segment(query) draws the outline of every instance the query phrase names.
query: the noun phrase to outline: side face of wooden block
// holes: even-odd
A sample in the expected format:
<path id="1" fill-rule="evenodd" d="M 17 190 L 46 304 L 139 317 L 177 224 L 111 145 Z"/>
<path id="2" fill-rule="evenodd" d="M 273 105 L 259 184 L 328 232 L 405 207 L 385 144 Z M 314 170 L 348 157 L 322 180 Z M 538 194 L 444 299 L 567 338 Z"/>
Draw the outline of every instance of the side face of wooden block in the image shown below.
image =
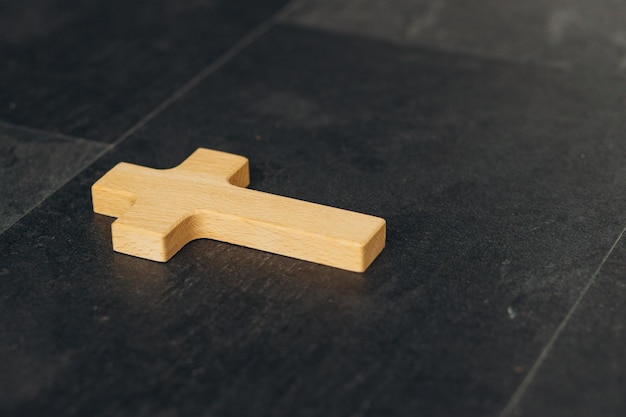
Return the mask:
<path id="1" fill-rule="evenodd" d="M 119 218 L 112 225 L 113 246 L 116 251 L 161 262 L 167 261 L 189 241 L 201 238 L 209 238 L 362 273 L 385 247 L 386 224 L 383 219 L 367 215 L 242 188 L 249 184 L 248 160 L 239 156 L 200 148 L 180 165 L 172 169 L 158 170 L 121 162 L 92 186 L 94 212 Z"/>

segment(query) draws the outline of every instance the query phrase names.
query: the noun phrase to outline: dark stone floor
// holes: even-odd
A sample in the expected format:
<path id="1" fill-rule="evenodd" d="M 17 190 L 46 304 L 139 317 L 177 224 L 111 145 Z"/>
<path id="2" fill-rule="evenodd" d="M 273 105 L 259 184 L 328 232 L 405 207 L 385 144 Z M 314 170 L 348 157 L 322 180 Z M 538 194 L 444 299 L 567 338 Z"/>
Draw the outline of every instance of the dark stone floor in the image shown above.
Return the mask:
<path id="1" fill-rule="evenodd" d="M 626 156 L 626 6 L 612 0 L 548 2 L 403 0 L 297 1 L 205 0 L 139 2 L 0 1 L 0 160 L 0 416 L 577 416 L 626 414 L 625 296 Z M 174 167 L 199 146 L 236 153 L 250 158 L 252 188 L 384 217 L 388 224 L 387 248 L 365 273 L 357 274 L 209 240 L 194 241 L 167 263 L 157 263 L 112 252 L 109 218 L 92 213 L 90 186 L 117 162 L 127 161 L 157 168 Z"/>

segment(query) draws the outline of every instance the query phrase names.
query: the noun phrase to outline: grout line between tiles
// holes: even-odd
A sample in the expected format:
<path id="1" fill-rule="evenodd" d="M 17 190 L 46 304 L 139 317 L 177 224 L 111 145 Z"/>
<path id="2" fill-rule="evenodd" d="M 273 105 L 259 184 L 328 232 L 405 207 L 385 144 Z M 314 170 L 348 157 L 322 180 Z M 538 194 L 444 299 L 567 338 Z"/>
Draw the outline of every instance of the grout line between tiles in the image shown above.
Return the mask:
<path id="1" fill-rule="evenodd" d="M 296 9 L 301 6 L 302 1 L 298 0 L 293 0 L 287 4 L 232 46 L 225 52 L 169 97 L 145 116 L 137 123 L 121 135 L 117 140 L 112 143 L 114 148 L 130 136 L 143 127 L 155 117 L 192 90 L 206 78 L 226 64 L 238 54 L 267 32 L 280 21 L 286 15 L 291 13 Z"/>
<path id="2" fill-rule="evenodd" d="M 111 146 L 109 144 L 96 140 L 82 137 L 67 135 L 62 133 L 40 129 L 6 122 L 4 121 L 0 121 L 0 128 L 3 128 L 12 130 L 21 131 L 27 133 L 71 141 L 80 142 L 86 143 L 90 145 L 98 145 L 103 148 L 108 148 Z"/>
<path id="3" fill-rule="evenodd" d="M 102 147 L 98 153 L 86 161 L 85 164 L 77 168 L 75 172 L 67 181 L 63 182 L 56 187 L 44 197 L 38 201 L 29 209 L 7 227 L 3 229 L 0 229 L 0 236 L 16 224 L 23 218 L 44 202 L 48 198 L 54 194 L 75 177 L 112 149 L 111 144 L 104 144 L 95 141 L 85 140 L 85 142 L 94 143 L 98 144 Z M 43 134 L 48 134 L 47 131 L 34 131 Z M 64 136 L 60 136 L 64 138 L 77 139 L 63 135 Z"/>
<path id="4" fill-rule="evenodd" d="M 210 75 L 226 64 L 238 54 L 271 29 L 286 15 L 291 13 L 302 5 L 303 0 L 291 0 L 284 6 L 229 48 L 215 60 L 141 119 L 134 125 L 123 133 L 120 137 L 110 144 L 103 144 L 104 148 L 66 181 L 61 184 L 40 201 L 34 205 L 5 230 L 0 231 L 0 236 L 40 205 L 47 199 L 107 153 L 112 150 L 166 109 L 177 101 L 194 88 Z M 77 140 L 84 140 L 90 143 L 102 143 L 99 142 L 36 129 L 22 127 L 0 122 L 0 125 L 4 125 L 8 128 L 22 129 L 37 133 Z"/>
<path id="5" fill-rule="evenodd" d="M 452 48 L 429 44 L 425 42 L 406 42 L 391 38 L 352 31 L 334 27 L 328 27 L 311 23 L 303 22 L 284 16 L 280 23 L 281 25 L 342 36 L 383 43 L 399 47 L 411 48 L 420 51 L 457 56 L 479 60 L 487 61 L 506 64 L 521 65 L 533 68 L 556 71 L 569 72 L 572 68 L 566 65 L 556 63 L 542 62 L 530 59 L 517 59 L 500 54 L 488 53 L 478 50 L 474 50 L 469 48 L 457 47 Z"/>
<path id="6" fill-rule="evenodd" d="M 517 407 L 536 375 L 548 356 L 563 331 L 567 326 L 581 302 L 590 288 L 595 282 L 602 268 L 626 232 L 626 225 L 621 231 L 611 247 L 603 258 L 598 266 L 572 306 L 543 349 L 533 365 L 512 396 L 500 414 L 500 417 L 511 417 L 516 415 Z"/>

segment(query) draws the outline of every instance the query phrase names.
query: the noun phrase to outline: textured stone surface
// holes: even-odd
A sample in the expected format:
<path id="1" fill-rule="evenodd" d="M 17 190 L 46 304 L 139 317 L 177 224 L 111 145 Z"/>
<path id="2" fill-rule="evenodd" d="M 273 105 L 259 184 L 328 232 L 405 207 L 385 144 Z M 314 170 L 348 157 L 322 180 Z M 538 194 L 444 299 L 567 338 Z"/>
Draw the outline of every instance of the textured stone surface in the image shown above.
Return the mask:
<path id="1" fill-rule="evenodd" d="M 580 69 L 626 74 L 626 3 L 618 0 L 602 0 L 591 2 L 584 0 L 532 0 L 521 2 L 513 0 L 477 0 L 469 2 L 465 0 L 303 0 L 303 6 L 289 19 L 300 24 L 371 37 L 378 37 L 404 43 L 501 58 L 517 61 L 528 61 L 566 69 L 577 73 Z"/>
<path id="2" fill-rule="evenodd" d="M 99 143 L 37 131 L 22 129 L 0 124 L 0 234 L 27 212 L 78 173 L 106 149 L 105 145 Z"/>
<path id="3" fill-rule="evenodd" d="M 626 335 L 624 328 L 626 321 L 626 282 L 624 278 L 626 267 L 626 249 L 622 240 L 576 308 L 563 332 L 531 385 L 526 395 L 517 408 L 518 415 L 523 416 L 550 415 L 555 416 L 582 416 L 597 415 L 617 417 L 623 415 L 626 408 L 626 402 L 623 394 L 626 389 L 626 380 L 624 376 L 626 369 Z"/>

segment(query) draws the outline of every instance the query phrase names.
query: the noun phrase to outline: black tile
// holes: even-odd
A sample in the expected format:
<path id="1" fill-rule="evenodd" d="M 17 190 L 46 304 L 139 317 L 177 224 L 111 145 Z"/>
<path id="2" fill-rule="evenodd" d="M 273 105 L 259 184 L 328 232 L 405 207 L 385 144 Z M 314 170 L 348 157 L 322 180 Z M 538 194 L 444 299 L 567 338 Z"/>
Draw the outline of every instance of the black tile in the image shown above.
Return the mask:
<path id="1" fill-rule="evenodd" d="M 626 74 L 626 31 L 623 26 L 626 19 L 626 3 L 609 0 L 602 0 L 591 2 L 583 0 L 532 0 L 521 2 L 513 0 L 480 0 L 469 3 L 464 0 L 304 0 L 302 6 L 289 18 L 294 22 L 309 26 L 388 39 L 398 42 L 430 46 L 447 50 L 462 51 L 484 55 L 501 57 L 518 61 L 533 61 L 574 71 L 585 70 L 619 73 Z"/>
<path id="2" fill-rule="evenodd" d="M 0 315 L 4 337 L 0 346 L 5 362 L 2 409 L 16 415 L 133 415 L 340 416 L 357 415 L 493 415 L 502 409 L 623 227 L 624 111 L 623 80 L 606 78 L 598 81 L 553 70 L 425 51 L 287 27 L 275 29 L 0 236 Z M 199 146 L 242 154 L 251 158 L 252 188 L 382 216 L 388 220 L 388 246 L 365 274 L 360 275 L 207 240 L 192 243 L 164 265 L 111 252 L 109 219 L 91 213 L 89 186 L 119 160 L 161 168 L 172 167 Z"/>
<path id="3" fill-rule="evenodd" d="M 623 238 L 594 282 L 582 299 L 550 354 L 530 386 L 530 389 L 515 408 L 519 416 L 549 415 L 554 416 L 587 416 L 591 415 L 614 416 L 623 416 L 626 412 L 626 401 L 624 397 L 626 390 L 626 335 L 624 328 L 626 317 L 626 283 L 624 271 L 626 270 L 626 248 Z"/>
<path id="4" fill-rule="evenodd" d="M 189 0 L 129 1 L 92 0 L 79 2 L 28 0 L 0 3 L 0 120 L 62 133 L 106 141 L 114 140 L 226 50 L 272 14 L 285 0 L 254 1 L 248 0 Z"/>
<path id="5" fill-rule="evenodd" d="M 56 135 L 44 132 L 23 129 L 0 124 L 0 234 L 27 212 L 78 173 L 106 149 L 106 145 L 81 139 Z"/>

